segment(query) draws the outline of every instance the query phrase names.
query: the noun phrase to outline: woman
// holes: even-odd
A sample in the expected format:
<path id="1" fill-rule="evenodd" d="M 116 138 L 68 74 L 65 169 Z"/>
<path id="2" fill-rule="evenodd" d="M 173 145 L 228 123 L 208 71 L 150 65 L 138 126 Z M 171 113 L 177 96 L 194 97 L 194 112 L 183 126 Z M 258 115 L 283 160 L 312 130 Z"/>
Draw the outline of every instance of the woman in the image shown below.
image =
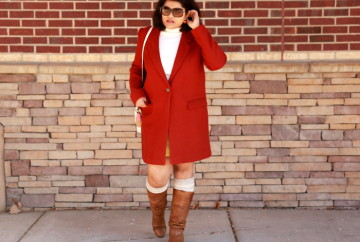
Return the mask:
<path id="1" fill-rule="evenodd" d="M 194 162 L 211 156 L 208 128 L 208 118 L 205 85 L 204 65 L 210 70 L 216 70 L 222 68 L 226 62 L 226 56 L 200 21 L 200 11 L 194 0 L 159 0 L 153 15 L 153 22 L 154 26 L 145 44 L 143 65 L 146 72 L 146 80 L 143 85 L 141 78 L 142 50 L 145 37 L 150 27 L 139 29 L 137 49 L 134 60 L 130 69 L 130 80 L 131 98 L 134 104 L 142 109 L 142 155 L 144 162 L 148 164 L 148 177 L 146 183 L 150 205 L 153 214 L 152 223 L 155 234 L 159 237 L 165 236 L 166 228 L 164 214 L 167 203 L 167 190 L 172 169 L 174 174 L 173 197 L 169 224 L 170 228 L 169 241 L 184 241 L 183 233 L 194 191 Z"/>

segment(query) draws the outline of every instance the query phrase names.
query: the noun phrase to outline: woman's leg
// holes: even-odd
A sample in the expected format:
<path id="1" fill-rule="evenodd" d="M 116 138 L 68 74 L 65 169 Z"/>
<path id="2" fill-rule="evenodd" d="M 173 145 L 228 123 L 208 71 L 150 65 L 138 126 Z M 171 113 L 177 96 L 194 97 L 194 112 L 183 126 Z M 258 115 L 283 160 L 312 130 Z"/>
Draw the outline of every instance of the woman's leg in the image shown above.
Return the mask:
<path id="1" fill-rule="evenodd" d="M 157 237 L 164 237 L 166 231 L 165 214 L 165 210 L 167 203 L 167 198 L 166 200 L 167 192 L 167 188 L 168 188 L 171 169 L 172 168 L 170 164 L 168 157 L 165 165 L 148 165 L 148 177 L 146 182 L 147 192 L 152 212 L 152 222 L 153 230 Z"/>
<path id="2" fill-rule="evenodd" d="M 189 162 L 191 163 L 186 163 L 174 165 L 174 176 L 173 197 L 170 218 L 169 224 L 170 228 L 169 238 L 169 242 L 184 242 L 184 237 L 183 232 L 185 228 L 187 215 L 188 215 L 190 205 L 193 197 L 194 191 L 194 185 L 195 187 L 193 172 L 194 166 L 194 162 Z"/>

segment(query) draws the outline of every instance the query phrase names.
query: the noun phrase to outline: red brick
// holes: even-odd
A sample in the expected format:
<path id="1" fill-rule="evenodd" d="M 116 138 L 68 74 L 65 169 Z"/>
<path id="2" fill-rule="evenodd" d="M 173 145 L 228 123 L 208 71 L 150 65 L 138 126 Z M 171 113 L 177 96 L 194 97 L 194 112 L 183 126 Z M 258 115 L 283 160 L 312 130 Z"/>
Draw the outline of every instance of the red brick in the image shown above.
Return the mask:
<path id="1" fill-rule="evenodd" d="M 353 8 L 355 9 L 350 9 L 351 13 L 350 11 L 350 15 L 360 15 L 360 8 L 355 8 L 357 9 Z"/>
<path id="2" fill-rule="evenodd" d="M 100 3 L 96 2 L 76 2 L 75 4 L 76 9 L 100 9 Z"/>
<path id="3" fill-rule="evenodd" d="M 137 175 L 139 174 L 139 170 L 138 166 L 104 166 L 103 173 L 103 174 L 108 175 Z"/>
<path id="4" fill-rule="evenodd" d="M 111 11 L 87 11 L 87 18 L 111 18 Z"/>
<path id="5" fill-rule="evenodd" d="M 74 3 L 72 2 L 50 2 L 50 4 L 49 8 L 52 9 L 74 9 Z"/>
<path id="6" fill-rule="evenodd" d="M 21 2 L 0 2 L 0 9 L 21 9 Z"/>
<path id="7" fill-rule="evenodd" d="M 321 33 L 321 27 L 298 27 L 297 29 L 297 33 L 301 34 L 304 33 Z"/>
<path id="8" fill-rule="evenodd" d="M 151 3 L 147 2 L 128 2 L 127 5 L 127 9 L 134 9 L 138 10 L 143 9 L 151 9 Z"/>
<path id="9" fill-rule="evenodd" d="M 240 9 L 247 8 L 255 8 L 255 3 L 256 5 L 255 1 L 234 1 L 236 2 L 231 2 L 231 8 L 242 8 Z"/>
<path id="10" fill-rule="evenodd" d="M 34 18 L 34 11 L 9 11 L 10 15 L 10 18 Z"/>
<path id="11" fill-rule="evenodd" d="M 59 33 L 59 29 L 53 29 L 47 28 L 49 29 L 35 29 L 35 32 L 37 36 L 39 35 L 46 36 L 59 35 L 60 31 Z"/>
<path id="12" fill-rule="evenodd" d="M 323 33 L 347 33 L 347 28 L 349 27 L 337 26 L 324 26 L 323 29 Z"/>
<path id="13" fill-rule="evenodd" d="M 23 37 L 23 43 L 26 44 L 46 44 L 47 42 L 47 38 L 45 37 Z"/>
<path id="14" fill-rule="evenodd" d="M 360 26 L 349 26 L 349 33 L 360 33 Z M 346 28 L 345 26 L 344 28 Z"/>
<path id="15" fill-rule="evenodd" d="M 337 7 L 347 7 L 360 6 L 360 2 L 357 0 L 337 0 L 336 8 Z"/>
<path id="16" fill-rule="evenodd" d="M 98 27 L 99 25 L 99 21 L 97 20 L 75 20 L 75 27 Z"/>
<path id="17" fill-rule="evenodd" d="M 253 19 L 231 19 L 231 26 L 254 26 L 255 24 L 255 20 Z"/>
<path id="18" fill-rule="evenodd" d="M 238 36 L 234 37 L 231 37 L 231 42 L 234 43 L 254 43 L 255 41 L 255 37 L 253 36 Z"/>
<path id="19" fill-rule="evenodd" d="M 116 38 L 101 38 L 101 44 L 114 44 L 116 45 L 121 44 L 125 44 L 125 38 L 118 37 Z"/>
<path id="20" fill-rule="evenodd" d="M 244 10 L 244 17 L 268 17 L 268 10 Z M 240 15 L 239 17 L 241 17 Z"/>
<path id="21" fill-rule="evenodd" d="M 62 11 L 62 18 L 85 18 L 85 12 L 83 11 Z"/>
<path id="22" fill-rule="evenodd" d="M 57 122 L 57 117 L 34 117 L 32 121 L 32 124 L 35 125 L 55 125 L 59 124 Z"/>
<path id="23" fill-rule="evenodd" d="M 58 46 L 37 46 L 36 48 L 36 52 L 41 53 L 60 53 L 60 47 Z"/>
<path id="24" fill-rule="evenodd" d="M 59 17 L 59 12 L 53 11 L 36 11 L 35 15 L 37 19 L 38 18 L 59 18 L 60 16 Z"/>
<path id="25" fill-rule="evenodd" d="M 48 7 L 48 3 L 46 2 L 23 2 L 23 8 L 26 9 L 47 9 Z"/>
<path id="26" fill-rule="evenodd" d="M 311 35 L 310 38 L 310 42 L 334 42 L 334 36 L 332 35 Z"/>
<path id="27" fill-rule="evenodd" d="M 62 29 L 62 35 L 85 35 L 86 33 L 86 29 Z"/>
<path id="28" fill-rule="evenodd" d="M 302 0 L 304 1 L 285 1 L 284 4 L 284 8 L 304 8 L 308 7 L 308 1 L 306 0 L 307 1 Z"/>
<path id="29" fill-rule="evenodd" d="M 125 7 L 125 2 L 101 2 L 101 9 L 113 9 L 117 10 L 118 9 L 124 9 Z"/>
<path id="30" fill-rule="evenodd" d="M 244 51 L 267 51 L 267 46 L 265 45 L 245 45 L 244 47 Z"/>
<path id="31" fill-rule="evenodd" d="M 19 86 L 19 94 L 44 94 L 46 93 L 45 89 L 45 85 L 44 84 L 34 83 L 20 83 Z"/>
<path id="32" fill-rule="evenodd" d="M 268 32 L 267 28 L 244 28 L 244 34 L 267 34 Z"/>
<path id="33" fill-rule="evenodd" d="M 299 17 L 310 16 L 322 16 L 322 10 L 320 9 L 301 9 L 297 10 L 297 12 Z"/>
<path id="34" fill-rule="evenodd" d="M 30 175 L 30 161 L 26 160 L 24 161 L 13 161 L 9 164 L 11 164 L 11 172 L 12 176 L 23 176 Z"/>
<path id="35" fill-rule="evenodd" d="M 299 126 L 297 125 L 273 125 L 272 128 L 272 139 L 275 140 L 298 140 L 299 138 Z"/>
<path id="36" fill-rule="evenodd" d="M 311 0 L 310 8 L 311 7 L 334 7 L 335 5 L 335 0 Z"/>
<path id="37" fill-rule="evenodd" d="M 72 27 L 72 20 L 49 20 L 49 27 Z"/>
<path id="38" fill-rule="evenodd" d="M 67 174 L 67 170 L 66 167 L 31 167 L 30 170 L 30 174 L 35 176 L 50 175 L 65 175 Z"/>
<path id="39" fill-rule="evenodd" d="M 348 16 L 349 13 L 349 9 L 324 9 L 324 16 Z"/>
<path id="40" fill-rule="evenodd" d="M 245 135 L 270 135 L 271 133 L 270 125 L 242 125 L 242 134 Z"/>
<path id="41" fill-rule="evenodd" d="M 34 30 L 32 29 L 10 29 L 9 32 L 10 30 L 9 34 L 12 35 L 34 35 L 33 32 L 34 34 Z"/>
<path id="42" fill-rule="evenodd" d="M 110 185 L 109 180 L 109 176 L 103 175 L 88 175 L 85 177 L 85 181 L 86 187 L 109 187 Z"/>
<path id="43" fill-rule="evenodd" d="M 101 20 L 101 27 L 116 27 L 125 26 L 124 23 L 125 23 L 124 20 Z M 141 27 L 149 25 L 150 22 L 146 20 L 128 20 L 128 26 L 141 26 Z"/>
<path id="44" fill-rule="evenodd" d="M 32 207 L 36 208 L 45 207 L 54 207 L 55 201 L 55 195 L 53 194 L 44 194 L 46 195 L 37 194 L 31 195 L 33 194 L 23 194 L 21 197 L 21 201 L 23 206 L 26 207 Z"/>
<path id="45" fill-rule="evenodd" d="M 360 44 L 356 43 L 350 43 L 350 50 L 360 50 Z"/>
<path id="46" fill-rule="evenodd" d="M 135 11 L 115 11 L 114 13 L 114 17 L 117 18 L 137 18 L 138 16 L 137 12 Z M 150 15 L 147 17 L 151 17 L 153 15 Z M 142 17 L 146 17 L 144 16 L 139 16 Z"/>
<path id="47" fill-rule="evenodd" d="M 258 43 L 269 42 L 273 43 L 274 42 L 281 42 L 282 38 L 281 36 L 257 36 L 257 41 Z"/>
<path id="48" fill-rule="evenodd" d="M 90 46 L 89 49 L 89 53 L 112 53 L 113 51 L 113 50 L 112 46 Z"/>
<path id="49" fill-rule="evenodd" d="M 260 1 L 262 2 L 258 2 L 257 7 L 260 8 L 282 8 L 282 3 L 278 1 Z"/>
<path id="50" fill-rule="evenodd" d="M 98 83 L 72 83 L 71 86 L 72 93 L 99 93 L 100 91 L 100 84 Z"/>
<path id="51" fill-rule="evenodd" d="M 218 12 L 218 16 L 221 17 L 242 17 L 242 11 L 238 10 L 239 11 L 233 10 L 219 10 Z M 246 18 L 246 15 L 245 16 Z"/>
<path id="52" fill-rule="evenodd" d="M 337 18 L 337 19 L 336 23 L 339 24 L 358 24 L 360 22 L 360 18 L 358 17 L 351 17 L 349 18 Z"/>
<path id="53" fill-rule="evenodd" d="M 20 44 L 21 42 L 21 38 L 19 37 L 0 37 L 0 44 Z"/>
<path id="54" fill-rule="evenodd" d="M 321 49 L 321 44 L 298 44 L 297 46 L 297 50 L 300 51 L 320 51 Z"/>
<path id="55" fill-rule="evenodd" d="M 237 125 L 213 125 L 211 128 L 211 135 L 241 135 L 241 126 Z"/>
<path id="56" fill-rule="evenodd" d="M 114 31 L 115 35 L 135 35 L 137 34 L 137 30 L 136 29 L 122 28 L 115 28 Z M 89 30 L 89 35 L 90 33 L 90 28 Z"/>
<path id="57" fill-rule="evenodd" d="M 46 20 L 22 20 L 22 27 L 46 27 Z"/>
<path id="58" fill-rule="evenodd" d="M 3 20 L 3 18 L 0 22 L 0 26 L 11 27 L 20 27 L 20 20 Z"/>
<path id="59" fill-rule="evenodd" d="M 335 20 L 332 18 L 311 18 L 310 21 L 310 25 L 333 25 L 335 24 Z"/>
<path id="60" fill-rule="evenodd" d="M 62 49 L 63 49 L 62 53 L 86 53 L 86 47 L 83 46 L 82 48 L 81 46 L 73 47 L 63 46 Z"/>
<path id="61" fill-rule="evenodd" d="M 271 10 L 271 17 L 282 17 L 283 15 L 283 11 L 281 10 Z M 287 17 L 295 17 L 296 15 L 296 11 L 294 10 L 285 10 L 284 12 L 284 16 Z"/>
<path id="62" fill-rule="evenodd" d="M 283 81 L 251 81 L 250 84 L 250 93 L 276 93 L 280 94 L 287 93 L 287 82 Z"/>
<path id="63" fill-rule="evenodd" d="M 337 35 L 336 37 L 336 41 L 341 42 L 345 42 L 360 41 L 360 34 L 356 35 L 352 34 L 354 35 Z M 360 23 L 360 18 L 359 21 Z"/>
<path id="64" fill-rule="evenodd" d="M 99 42 L 99 38 L 97 37 L 76 37 L 75 39 L 75 43 L 78 44 L 98 44 Z"/>
<path id="65" fill-rule="evenodd" d="M 205 5 L 207 9 L 212 8 L 216 9 L 220 9 L 229 8 L 229 2 L 223 2 L 220 1 L 216 2 L 206 2 Z"/>
<path id="66" fill-rule="evenodd" d="M 46 86 L 46 90 L 48 94 L 69 94 L 71 93 L 70 88 L 70 84 L 47 84 Z"/>
<path id="67" fill-rule="evenodd" d="M 282 19 L 278 18 L 279 19 L 273 18 L 269 18 L 267 19 L 258 19 L 258 24 L 259 26 L 266 25 L 264 26 L 275 25 L 281 25 L 282 23 Z"/>
<path id="68" fill-rule="evenodd" d="M 228 26 L 229 24 L 229 23 L 228 19 L 206 19 L 205 22 L 206 25 L 209 26 Z"/>
<path id="69" fill-rule="evenodd" d="M 17 150 L 4 150 L 4 155 L 3 159 L 8 161 L 11 160 L 18 160 L 19 158 L 19 151 Z"/>
<path id="70" fill-rule="evenodd" d="M 14 108 L 4 108 L 0 107 L 0 117 L 11 116 L 15 116 L 16 112 L 16 109 Z"/>
<path id="71" fill-rule="evenodd" d="M 241 34 L 241 28 L 219 28 L 218 30 L 218 34 L 221 35 L 237 35 Z"/>
<path id="72" fill-rule="evenodd" d="M 132 201 L 132 194 L 111 194 L 105 195 L 99 194 L 95 194 L 94 202 L 128 202 Z"/>

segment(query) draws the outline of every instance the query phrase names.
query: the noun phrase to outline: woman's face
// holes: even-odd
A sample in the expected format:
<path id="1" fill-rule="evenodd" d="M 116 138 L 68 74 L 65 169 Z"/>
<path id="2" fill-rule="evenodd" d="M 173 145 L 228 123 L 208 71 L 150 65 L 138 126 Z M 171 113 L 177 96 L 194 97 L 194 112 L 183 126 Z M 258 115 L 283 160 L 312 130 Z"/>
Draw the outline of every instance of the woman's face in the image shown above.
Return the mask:
<path id="1" fill-rule="evenodd" d="M 167 0 L 164 4 L 162 8 L 162 21 L 165 27 L 169 29 L 171 29 L 180 28 L 186 18 L 185 8 L 183 8 L 180 2 L 172 0 Z M 175 17 L 173 12 L 171 12 L 169 16 L 165 16 L 164 13 L 165 12 L 169 10 L 170 9 L 176 9 L 175 11 L 179 13 L 181 12 L 181 8 L 183 13 L 181 17 Z"/>

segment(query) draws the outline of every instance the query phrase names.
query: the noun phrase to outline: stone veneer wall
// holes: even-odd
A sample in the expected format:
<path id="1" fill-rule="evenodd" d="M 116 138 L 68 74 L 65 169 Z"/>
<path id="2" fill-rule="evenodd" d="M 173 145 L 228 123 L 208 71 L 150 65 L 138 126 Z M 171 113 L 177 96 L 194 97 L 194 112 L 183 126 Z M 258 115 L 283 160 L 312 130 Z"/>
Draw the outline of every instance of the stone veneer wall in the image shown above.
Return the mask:
<path id="1" fill-rule="evenodd" d="M 207 92 L 213 156 L 196 164 L 196 187 L 193 205 L 197 207 L 252 207 L 331 208 L 360 207 L 360 62 L 333 62 L 274 62 L 250 63 L 230 62 L 220 71 L 207 73 Z M 7 201 L 8 206 L 15 201 L 22 201 L 25 210 L 81 208 L 135 208 L 148 206 L 145 186 L 146 166 L 141 160 L 141 144 L 133 123 L 133 106 L 129 99 L 128 80 L 129 62 L 119 63 L 37 63 L 0 63 L 0 122 L 4 127 L 4 153 Z"/>

